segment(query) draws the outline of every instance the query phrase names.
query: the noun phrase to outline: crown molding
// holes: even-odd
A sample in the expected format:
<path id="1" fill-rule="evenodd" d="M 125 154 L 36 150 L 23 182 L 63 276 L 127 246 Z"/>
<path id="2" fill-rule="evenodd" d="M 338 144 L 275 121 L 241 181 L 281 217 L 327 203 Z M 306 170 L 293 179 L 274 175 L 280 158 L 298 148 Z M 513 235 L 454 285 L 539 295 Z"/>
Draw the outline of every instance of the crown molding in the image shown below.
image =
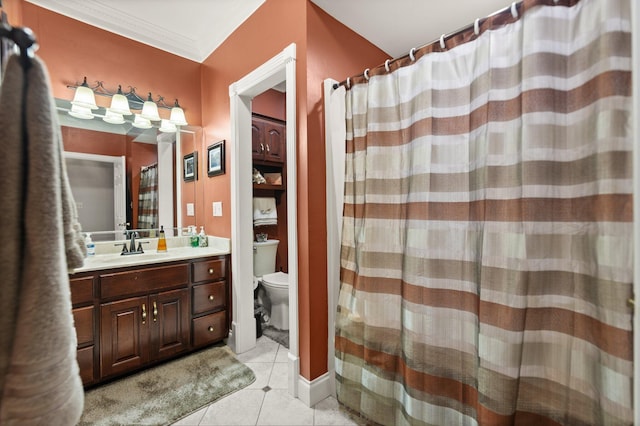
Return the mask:
<path id="1" fill-rule="evenodd" d="M 162 2 L 162 6 L 146 11 L 143 17 L 127 12 L 131 6 L 141 6 L 131 2 L 116 2 L 105 0 L 25 0 L 28 2 L 79 21 L 197 62 L 201 63 L 243 22 L 266 0 L 244 0 L 240 2 L 231 0 L 211 2 L 199 2 L 190 4 L 186 1 Z M 171 14 L 171 8 L 182 8 L 179 16 L 188 16 L 188 19 L 177 19 L 178 13 Z M 197 34 L 198 28 L 209 33 Z M 192 14 L 184 15 L 190 9 L 194 10 Z M 207 19 L 206 25 L 202 25 L 203 19 Z"/>

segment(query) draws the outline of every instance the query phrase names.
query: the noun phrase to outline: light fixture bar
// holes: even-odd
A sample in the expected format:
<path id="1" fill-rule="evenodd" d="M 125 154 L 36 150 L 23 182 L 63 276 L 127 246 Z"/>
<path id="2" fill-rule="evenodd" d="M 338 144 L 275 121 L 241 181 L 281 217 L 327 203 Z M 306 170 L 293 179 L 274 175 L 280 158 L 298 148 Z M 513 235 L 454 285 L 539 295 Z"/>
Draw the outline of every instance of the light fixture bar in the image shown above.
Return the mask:
<path id="1" fill-rule="evenodd" d="M 136 92 L 135 87 L 129 86 L 129 91 L 123 93 L 121 84 L 118 87 L 117 92 L 111 92 L 105 88 L 102 81 L 96 81 L 96 85 L 92 87 L 88 85 L 85 76 L 82 84 L 67 85 L 67 88 L 76 90 L 76 95 L 72 104 L 87 108 L 96 109 L 95 100 L 84 101 L 85 98 L 77 98 L 81 95 L 90 99 L 95 95 L 112 98 L 111 106 L 107 109 L 117 114 L 126 115 L 132 115 L 131 110 L 140 110 L 142 116 L 150 120 L 156 121 L 160 121 L 161 118 L 158 113 L 158 108 L 166 109 L 171 111 L 168 122 L 175 125 L 184 126 L 188 124 L 185 118 L 184 111 L 179 105 L 176 98 L 174 105 L 168 105 L 164 102 L 164 98 L 158 95 L 157 101 L 153 101 L 150 91 L 146 100 L 140 97 Z"/>

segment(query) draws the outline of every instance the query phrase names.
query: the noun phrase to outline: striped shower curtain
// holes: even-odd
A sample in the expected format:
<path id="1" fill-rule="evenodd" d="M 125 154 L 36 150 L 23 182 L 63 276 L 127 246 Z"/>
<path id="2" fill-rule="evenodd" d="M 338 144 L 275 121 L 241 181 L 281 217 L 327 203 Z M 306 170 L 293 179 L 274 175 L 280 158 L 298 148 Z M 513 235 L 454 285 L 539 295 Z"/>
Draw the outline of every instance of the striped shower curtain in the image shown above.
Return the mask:
<path id="1" fill-rule="evenodd" d="M 347 144 L 340 289 L 335 335 L 337 399 L 375 423 L 387 425 L 632 425 L 632 310 L 627 301 L 632 295 L 632 222 L 630 0 L 526 0 L 518 8 L 518 18 L 506 12 L 482 22 L 480 36 L 471 29 L 448 41 L 445 50 L 432 44 L 395 63 L 388 73 L 384 66 L 371 71 L 369 80 L 353 79 L 346 95 Z"/>
<path id="2" fill-rule="evenodd" d="M 158 167 L 156 163 L 141 170 L 138 200 L 138 216 L 137 229 L 154 229 L 158 227 Z"/>

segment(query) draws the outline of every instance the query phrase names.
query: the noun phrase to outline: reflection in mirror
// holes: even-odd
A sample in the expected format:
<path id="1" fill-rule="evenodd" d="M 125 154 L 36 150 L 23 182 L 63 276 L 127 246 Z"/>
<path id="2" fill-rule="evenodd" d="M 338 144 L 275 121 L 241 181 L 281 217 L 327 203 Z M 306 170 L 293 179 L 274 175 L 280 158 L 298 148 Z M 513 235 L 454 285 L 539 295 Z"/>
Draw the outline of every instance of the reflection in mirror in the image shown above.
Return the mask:
<path id="1" fill-rule="evenodd" d="M 163 133 L 155 126 L 149 129 L 140 129 L 132 126 L 130 121 L 122 124 L 109 124 L 100 119 L 84 120 L 70 116 L 67 112 L 70 108 L 69 101 L 57 99 L 67 170 L 83 231 L 90 232 L 94 241 L 100 241 L 126 238 L 132 230 L 138 230 L 140 237 L 153 237 L 161 224 L 172 235 L 171 229 L 182 227 L 176 209 L 177 201 L 175 188 L 180 184 L 180 173 L 176 173 L 176 145 L 180 146 L 180 140 L 185 134 L 189 140 L 200 129 L 185 126 L 177 133 Z"/>

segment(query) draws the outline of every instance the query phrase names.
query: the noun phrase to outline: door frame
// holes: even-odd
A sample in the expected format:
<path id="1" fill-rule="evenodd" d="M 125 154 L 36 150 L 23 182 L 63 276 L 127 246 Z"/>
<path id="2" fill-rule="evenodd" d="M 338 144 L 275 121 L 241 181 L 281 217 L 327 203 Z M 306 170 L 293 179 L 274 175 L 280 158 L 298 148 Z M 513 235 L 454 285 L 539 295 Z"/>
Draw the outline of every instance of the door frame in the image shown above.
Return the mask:
<path id="1" fill-rule="evenodd" d="M 126 222 L 126 160 L 125 156 L 114 156 L 75 152 L 69 151 L 63 151 L 63 159 L 71 159 L 112 164 L 114 175 L 114 186 L 113 190 L 114 202 L 114 218 L 113 230 L 99 230 L 98 232 L 90 232 L 93 234 L 104 233 L 101 231 L 108 233 L 124 229 L 120 225 Z M 115 232 L 115 239 L 121 239 L 124 237 Z"/>
<path id="2" fill-rule="evenodd" d="M 271 59 L 229 86 L 231 125 L 231 161 L 232 165 L 231 182 L 231 229 L 232 309 L 233 315 L 228 343 L 236 353 L 246 352 L 256 346 L 256 331 L 253 300 L 253 268 L 247 265 L 253 265 L 253 214 L 252 199 L 253 189 L 252 178 L 251 127 L 252 99 L 259 94 L 284 82 L 286 86 L 286 110 L 287 206 L 288 236 L 289 325 L 288 382 L 289 394 L 298 398 L 299 366 L 298 322 L 298 250 L 297 217 L 296 92 L 296 44 L 292 43 Z"/>

